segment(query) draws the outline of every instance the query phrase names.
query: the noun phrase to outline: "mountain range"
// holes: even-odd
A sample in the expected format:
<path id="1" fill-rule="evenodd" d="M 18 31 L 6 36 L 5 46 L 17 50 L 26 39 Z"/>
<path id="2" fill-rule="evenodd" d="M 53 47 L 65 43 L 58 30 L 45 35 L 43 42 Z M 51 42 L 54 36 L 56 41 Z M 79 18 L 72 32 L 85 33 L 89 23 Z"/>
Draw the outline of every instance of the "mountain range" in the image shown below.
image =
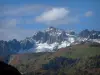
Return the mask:
<path id="1" fill-rule="evenodd" d="M 1 40 L 0 41 L 0 56 L 6 56 L 12 54 L 21 53 L 36 52 L 54 52 L 58 49 L 67 47 L 68 46 L 74 45 L 84 42 L 95 42 L 100 43 L 100 31 L 96 31 L 94 30 L 89 31 L 88 29 L 84 30 L 77 34 L 76 32 L 72 31 L 68 31 L 52 27 L 47 28 L 46 30 L 34 32 L 32 36 L 33 37 L 28 37 L 25 39 L 19 41 L 15 39 L 7 41 Z"/>

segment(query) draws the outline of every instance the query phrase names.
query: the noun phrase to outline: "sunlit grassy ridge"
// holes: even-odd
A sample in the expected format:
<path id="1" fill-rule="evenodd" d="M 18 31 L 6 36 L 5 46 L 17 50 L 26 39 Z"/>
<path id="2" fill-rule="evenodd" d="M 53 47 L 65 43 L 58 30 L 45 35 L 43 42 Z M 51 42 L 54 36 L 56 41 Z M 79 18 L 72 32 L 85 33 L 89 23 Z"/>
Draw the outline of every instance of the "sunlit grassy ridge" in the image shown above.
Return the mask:
<path id="1" fill-rule="evenodd" d="M 21 73 L 25 73 L 27 75 L 26 73 L 28 73 L 30 74 L 28 75 L 32 75 L 30 73 L 33 73 L 32 74 L 36 71 L 37 73 L 35 74 L 34 75 L 39 75 L 39 74 L 36 74 L 39 72 L 40 74 L 40 75 L 43 75 L 41 74 L 47 75 L 47 74 L 50 75 L 59 75 L 57 74 L 61 73 L 60 75 L 64 74 L 67 75 L 65 74 L 73 75 L 77 75 L 77 74 L 79 71 L 83 74 L 78 74 L 80 75 L 84 75 L 83 72 L 84 74 L 87 70 L 88 73 L 85 75 L 87 75 L 91 74 L 90 70 L 94 70 L 96 68 L 98 69 L 96 63 L 98 63 L 100 58 L 99 59 L 100 51 L 100 46 L 96 46 L 95 44 L 91 45 L 92 44 L 80 44 L 76 45 L 60 49 L 56 52 L 52 53 L 53 52 L 49 53 L 51 52 L 37 53 L 28 53 L 24 54 L 12 55 L 11 57 L 11 61 L 9 63 L 15 66 Z M 48 64 L 50 65 L 49 66 L 47 65 L 48 68 L 51 67 L 51 69 L 47 69 L 47 70 L 43 68 L 43 64 L 44 65 L 47 64 Z M 71 64 L 71 63 L 68 62 L 72 61 L 75 60 L 77 60 L 73 63 Z M 59 63 L 58 65 L 60 65 L 59 68 L 57 68 L 58 66 L 54 63 Z M 49 64 L 49 63 L 53 60 L 54 62 L 52 64 Z M 54 70 L 53 71 L 54 65 L 57 70 Z M 95 68 L 89 69 L 93 66 L 96 66 Z M 93 74 L 96 72 L 94 71 L 92 74 Z M 61 63 L 65 63 L 63 64 L 59 64 Z M 68 63 L 70 64 L 68 65 L 65 64 L 68 64 Z M 73 66 L 71 65 L 73 64 L 74 65 Z M 58 59 L 60 60 L 55 60 Z M 96 61 L 95 59 L 96 57 Z M 64 58 L 64 62 L 63 60 Z"/>
<path id="2" fill-rule="evenodd" d="M 99 55 L 100 53 L 100 47 L 91 47 L 87 45 L 75 45 L 77 46 L 73 46 L 69 48 L 69 51 L 63 53 L 62 56 L 73 58 L 80 58 L 84 57 L 91 56 Z"/>

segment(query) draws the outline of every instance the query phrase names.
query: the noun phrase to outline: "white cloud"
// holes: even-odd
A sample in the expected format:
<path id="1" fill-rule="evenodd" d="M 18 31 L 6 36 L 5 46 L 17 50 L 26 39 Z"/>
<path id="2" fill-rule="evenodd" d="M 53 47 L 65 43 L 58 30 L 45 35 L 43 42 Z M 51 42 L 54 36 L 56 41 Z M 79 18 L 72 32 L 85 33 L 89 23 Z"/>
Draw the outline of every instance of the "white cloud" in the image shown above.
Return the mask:
<path id="1" fill-rule="evenodd" d="M 87 11 L 85 14 L 86 17 L 88 17 L 93 15 L 93 12 L 91 11 Z"/>
<path id="2" fill-rule="evenodd" d="M 44 12 L 39 16 L 36 17 L 36 22 L 44 23 L 48 25 L 55 24 L 55 25 L 66 24 L 72 23 L 78 21 L 76 17 L 71 17 L 70 15 L 70 11 L 68 9 L 62 8 L 52 8 L 52 9 Z"/>
<path id="3" fill-rule="evenodd" d="M 75 17 L 70 16 L 70 12 L 69 9 L 63 8 L 54 8 L 50 6 L 38 5 L 26 5 L 18 6 L 14 5 L 16 6 L 10 5 L 12 6 L 8 6 L 0 7 L 1 12 L 0 10 L 0 34 L 3 36 L 0 36 L 0 40 L 9 40 L 15 38 L 19 40 L 23 39 L 28 36 L 32 36 L 32 35 L 34 31 L 35 30 L 26 29 L 28 30 L 23 29 L 19 29 L 16 25 L 35 25 L 36 23 L 34 22 L 41 23 L 52 25 L 59 25 L 63 24 L 76 23 L 78 20 L 78 18 L 74 16 Z M 40 14 L 41 14 L 40 16 L 36 16 Z M 40 13 L 43 12 L 42 14 Z M 18 26 L 20 27 L 22 26 Z"/>
<path id="4" fill-rule="evenodd" d="M 43 13 L 38 17 L 37 18 L 36 20 L 41 22 L 42 21 L 53 21 L 64 18 L 69 12 L 69 11 L 63 8 L 52 8 L 52 9 Z"/>
<path id="5" fill-rule="evenodd" d="M 36 13 L 42 10 L 47 9 L 47 6 L 45 9 L 45 6 L 41 5 L 23 5 L 19 6 L 13 5 L 7 5 L 3 6 L 0 6 L 0 11 L 1 9 L 0 14 L 0 31 L 1 37 L 0 35 L 0 40 L 10 40 L 15 38 L 19 40 L 23 39 L 27 37 L 32 36 L 32 35 L 35 30 L 25 29 L 21 29 L 16 26 L 17 24 L 21 25 L 28 24 L 33 24 L 33 17 L 30 18 L 30 16 L 35 16 L 34 12 L 35 13 Z"/>

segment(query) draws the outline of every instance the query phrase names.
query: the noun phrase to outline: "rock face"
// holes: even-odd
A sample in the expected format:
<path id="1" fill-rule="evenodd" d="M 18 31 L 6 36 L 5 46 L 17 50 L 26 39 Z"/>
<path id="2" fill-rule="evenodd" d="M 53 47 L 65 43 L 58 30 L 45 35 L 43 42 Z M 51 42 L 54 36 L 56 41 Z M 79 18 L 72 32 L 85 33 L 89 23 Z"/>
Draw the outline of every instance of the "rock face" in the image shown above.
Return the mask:
<path id="1" fill-rule="evenodd" d="M 49 28 L 48 29 L 44 31 L 40 31 L 36 33 L 35 32 L 35 36 L 34 34 L 32 38 L 33 39 L 38 42 L 41 43 L 43 43 L 48 42 L 46 43 L 51 44 L 55 42 L 59 42 L 66 41 L 68 38 L 67 32 L 56 28 L 51 27 Z M 70 35 L 70 34 L 69 33 L 69 35 Z"/>
<path id="2" fill-rule="evenodd" d="M 0 75 L 21 75 L 21 74 L 17 69 L 10 65 L 3 63 L 5 62 L 0 61 Z"/>
<path id="3" fill-rule="evenodd" d="M 90 41 L 99 42 L 100 44 L 100 31 L 96 31 L 92 30 L 92 31 L 87 30 L 87 29 L 82 31 L 78 34 L 74 33 L 76 32 L 71 31 L 67 31 L 52 27 L 49 27 L 49 28 L 43 31 L 34 32 L 34 33 L 32 37 L 27 37 L 26 39 L 19 41 L 18 41 L 15 39 L 7 41 L 5 41 L 1 40 L 0 43 L 0 55 L 3 56 L 7 56 L 11 54 L 19 53 L 30 52 L 51 52 L 56 50 L 60 48 L 67 47 L 65 46 L 70 46 L 72 43 L 73 45 L 82 41 Z"/>
<path id="4" fill-rule="evenodd" d="M 1 40 L 0 43 L 0 53 L 1 57 L 3 55 L 8 55 L 16 53 L 32 51 L 34 52 L 35 50 L 35 52 L 48 51 L 54 51 L 52 50 L 58 47 L 61 48 L 61 47 L 65 47 L 73 42 L 74 42 L 74 38 L 75 34 L 74 32 L 67 32 L 63 30 L 52 27 L 49 27 L 49 28 L 43 31 L 39 31 L 34 33 L 32 37 L 27 37 L 26 39 L 19 41 L 18 41 L 15 39 L 7 41 L 5 41 Z"/>
<path id="5" fill-rule="evenodd" d="M 82 31 L 81 31 L 79 35 L 80 37 L 92 39 L 100 39 L 100 31 L 96 31 L 94 30 L 90 31 L 87 29 Z"/>

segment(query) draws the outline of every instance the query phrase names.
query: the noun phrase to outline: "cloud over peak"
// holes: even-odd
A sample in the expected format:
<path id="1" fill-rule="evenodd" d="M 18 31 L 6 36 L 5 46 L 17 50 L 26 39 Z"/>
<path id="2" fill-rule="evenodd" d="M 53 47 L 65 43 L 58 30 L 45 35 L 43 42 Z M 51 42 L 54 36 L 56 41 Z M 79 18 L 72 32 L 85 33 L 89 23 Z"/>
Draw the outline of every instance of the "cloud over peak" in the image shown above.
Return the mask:
<path id="1" fill-rule="evenodd" d="M 39 16 L 36 18 L 37 21 L 42 22 L 47 22 L 54 21 L 59 19 L 63 19 L 69 12 L 69 10 L 67 10 L 64 8 L 52 8 L 51 10 L 44 12 Z"/>
<path id="2" fill-rule="evenodd" d="M 37 23 L 44 23 L 46 25 L 51 25 L 49 26 L 53 25 L 57 25 L 66 24 L 70 24 L 78 22 L 78 18 L 74 16 L 71 16 L 71 13 L 69 9 L 65 8 L 61 8 L 57 7 L 59 8 L 54 8 L 50 9 L 47 11 L 45 11 L 38 16 L 37 16 L 35 20 L 36 20 Z"/>
<path id="3" fill-rule="evenodd" d="M 48 24 L 53 24 L 51 23 L 56 24 L 58 24 L 57 21 L 60 21 L 60 25 L 62 21 L 64 23 L 65 20 L 68 16 L 70 12 L 68 9 L 62 8 L 52 8 L 52 9 L 44 12 L 39 16 L 36 17 L 36 22 L 38 22 Z M 66 22 L 67 22 L 67 21 L 66 20 Z"/>

